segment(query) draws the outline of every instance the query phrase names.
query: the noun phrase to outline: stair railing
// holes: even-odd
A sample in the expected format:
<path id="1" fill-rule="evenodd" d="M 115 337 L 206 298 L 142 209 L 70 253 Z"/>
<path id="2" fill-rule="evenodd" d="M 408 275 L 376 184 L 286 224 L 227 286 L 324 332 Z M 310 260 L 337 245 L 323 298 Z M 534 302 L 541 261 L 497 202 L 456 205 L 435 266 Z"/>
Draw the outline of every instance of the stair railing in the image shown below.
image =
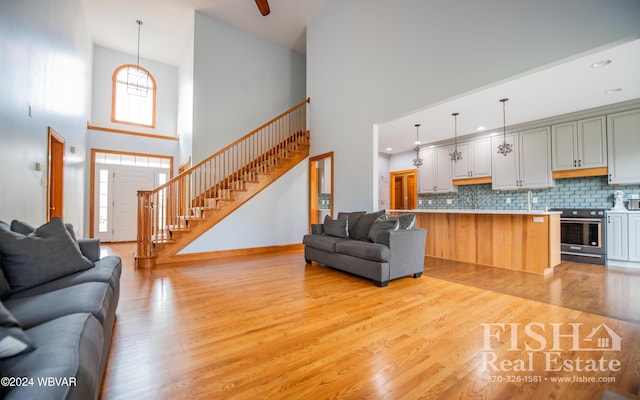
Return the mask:
<path id="1" fill-rule="evenodd" d="M 206 210 L 219 207 L 220 203 L 229 200 L 230 189 L 237 189 L 238 181 L 255 179 L 254 175 L 271 167 L 276 155 L 286 150 L 301 137 L 306 137 L 306 106 L 311 99 L 307 99 L 251 132 L 153 190 L 138 191 L 138 207 L 136 261 L 136 266 L 149 266 L 161 245 L 171 242 L 177 234 L 188 229 L 190 220 L 203 218 Z"/>

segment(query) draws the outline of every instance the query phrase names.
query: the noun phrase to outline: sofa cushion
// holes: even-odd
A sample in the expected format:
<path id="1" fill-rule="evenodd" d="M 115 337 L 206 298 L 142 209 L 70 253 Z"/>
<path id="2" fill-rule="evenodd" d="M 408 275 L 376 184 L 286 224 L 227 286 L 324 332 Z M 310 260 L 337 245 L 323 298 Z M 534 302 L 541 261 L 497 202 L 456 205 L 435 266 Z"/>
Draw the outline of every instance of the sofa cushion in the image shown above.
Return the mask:
<path id="1" fill-rule="evenodd" d="M 376 243 L 380 243 L 379 236 L 382 232 L 387 231 L 391 231 L 398 230 L 400 222 L 397 218 L 390 219 L 384 218 L 384 215 L 375 220 L 370 229 L 368 237 L 371 242 Z"/>
<path id="2" fill-rule="evenodd" d="M 386 246 L 379 244 L 368 242 L 352 240 L 335 243 L 335 252 L 356 257 L 363 259 L 380 262 L 388 262 L 390 255 L 390 249 Z"/>
<path id="3" fill-rule="evenodd" d="M 20 325 L 13 315 L 5 308 L 4 304 L 0 303 L 0 358 L 12 357 L 26 351 L 34 350 L 34 345 L 32 341 L 22 329 Z"/>
<path id="4" fill-rule="evenodd" d="M 349 212 L 347 213 L 343 212 L 339 212 L 338 214 L 338 218 L 340 218 L 344 215 L 346 215 L 348 219 L 348 225 L 349 237 L 351 238 L 355 238 L 355 227 L 356 227 L 359 220 L 362 215 L 366 214 L 366 212 L 364 211 L 358 211 L 354 212 Z"/>
<path id="5" fill-rule="evenodd" d="M 346 215 L 340 216 L 335 220 L 331 219 L 331 217 L 327 215 L 324 220 L 324 232 L 328 235 L 337 237 L 348 238 L 348 219 Z"/>
<path id="6" fill-rule="evenodd" d="M 303 238 L 303 244 L 313 248 L 331 253 L 335 253 L 335 247 L 336 243 L 347 241 L 351 241 L 349 239 L 326 235 L 305 235 Z"/>
<path id="7" fill-rule="evenodd" d="M 374 221 L 380 216 L 385 214 L 385 210 L 380 210 L 380 211 L 363 215 L 359 217 L 357 224 L 354 229 L 354 239 L 358 240 L 362 240 L 369 241 L 369 232 Z"/>
<path id="8" fill-rule="evenodd" d="M 117 256 L 107 256 L 95 262 L 94 267 L 68 275 L 46 283 L 13 294 L 8 298 L 12 300 L 41 294 L 83 283 L 92 282 L 101 282 L 108 283 L 114 292 L 118 289 L 122 268 L 121 259 Z"/>
<path id="9" fill-rule="evenodd" d="M 78 313 L 58 318 L 34 327 L 26 331 L 35 344 L 36 349 L 29 353 L 2 360 L 5 376 L 26 377 L 34 378 L 34 385 L 12 387 L 5 396 L 4 400 L 23 399 L 93 399 L 97 397 L 97 391 L 100 386 L 102 353 L 105 343 L 103 330 L 100 324 L 90 313 Z M 60 383 L 51 382 L 51 378 L 58 378 Z M 37 384 L 43 380 L 50 385 Z"/>
<path id="10" fill-rule="evenodd" d="M 93 266 L 92 262 L 83 256 L 77 244 L 71 237 L 60 218 L 55 217 L 48 222 L 27 235 L 11 231 L 0 225 L 0 251 L 2 255 L 4 273 L 13 291 L 17 292 Z"/>
<path id="11" fill-rule="evenodd" d="M 108 283 L 98 282 L 88 282 L 37 295 L 14 299 L 10 298 L 4 302 L 6 307 L 20 323 L 22 327 L 26 329 L 63 316 L 75 313 L 91 313 L 102 324 L 106 319 L 111 309 L 116 306 L 112 300 L 113 296 L 113 291 Z"/>

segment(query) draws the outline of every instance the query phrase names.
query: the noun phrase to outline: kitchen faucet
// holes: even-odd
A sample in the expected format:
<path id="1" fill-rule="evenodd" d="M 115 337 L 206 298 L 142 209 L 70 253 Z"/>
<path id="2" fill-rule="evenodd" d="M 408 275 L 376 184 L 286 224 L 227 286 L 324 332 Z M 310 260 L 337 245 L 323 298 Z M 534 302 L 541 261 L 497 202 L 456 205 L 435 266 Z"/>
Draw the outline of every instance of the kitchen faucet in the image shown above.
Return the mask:
<path id="1" fill-rule="evenodd" d="M 532 199 L 533 195 L 532 191 L 528 191 L 527 196 L 527 209 L 530 213 L 531 209 Z"/>

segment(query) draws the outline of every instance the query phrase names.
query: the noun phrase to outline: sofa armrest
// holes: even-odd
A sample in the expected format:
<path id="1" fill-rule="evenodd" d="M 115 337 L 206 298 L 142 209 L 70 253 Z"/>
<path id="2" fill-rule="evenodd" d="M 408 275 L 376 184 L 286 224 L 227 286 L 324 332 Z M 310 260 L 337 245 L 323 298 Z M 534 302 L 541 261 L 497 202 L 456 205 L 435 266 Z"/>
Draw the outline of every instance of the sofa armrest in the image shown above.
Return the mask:
<path id="1" fill-rule="evenodd" d="M 413 274 L 424 272 L 424 262 L 427 232 L 427 229 L 416 228 L 408 230 L 389 231 L 390 267 L 390 279 L 406 276 Z"/>
<path id="2" fill-rule="evenodd" d="M 96 238 L 90 239 L 78 239 L 78 244 L 83 255 L 89 259 L 90 261 L 95 262 L 100 260 L 100 239 Z"/>
<path id="3" fill-rule="evenodd" d="M 311 224 L 311 234 L 316 235 L 320 235 L 324 233 L 324 225 L 322 224 Z"/>

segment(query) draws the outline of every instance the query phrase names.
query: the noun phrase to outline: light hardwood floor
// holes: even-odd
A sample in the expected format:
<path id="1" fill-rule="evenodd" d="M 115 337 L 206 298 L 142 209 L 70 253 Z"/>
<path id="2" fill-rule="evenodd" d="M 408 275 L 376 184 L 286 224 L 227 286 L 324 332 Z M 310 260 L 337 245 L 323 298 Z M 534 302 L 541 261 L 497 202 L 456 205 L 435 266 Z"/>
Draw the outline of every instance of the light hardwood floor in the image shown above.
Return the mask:
<path id="1" fill-rule="evenodd" d="M 461 399 L 602 399 L 605 389 L 630 398 L 640 398 L 640 324 L 488 290 L 473 286 L 427 276 L 394 280 L 385 288 L 374 287 L 369 281 L 317 265 L 306 266 L 301 251 L 244 257 L 146 271 L 133 269 L 133 244 L 103 246 L 103 250 L 123 256 L 122 290 L 110 356 L 102 391 L 102 399 Z M 584 339 L 603 324 L 621 338 L 620 350 L 577 351 L 571 337 L 560 336 L 555 346 L 553 323 L 561 335 L 568 335 L 576 328 L 577 347 L 587 348 Z M 567 366 L 606 366 L 607 371 L 550 371 L 562 367 L 563 360 Z M 515 366 L 530 367 L 530 371 L 505 371 Z M 604 341 L 602 328 L 594 335 Z M 580 382 L 587 379 L 611 381 L 607 382 Z M 560 377 L 573 382 L 553 382 Z"/>

